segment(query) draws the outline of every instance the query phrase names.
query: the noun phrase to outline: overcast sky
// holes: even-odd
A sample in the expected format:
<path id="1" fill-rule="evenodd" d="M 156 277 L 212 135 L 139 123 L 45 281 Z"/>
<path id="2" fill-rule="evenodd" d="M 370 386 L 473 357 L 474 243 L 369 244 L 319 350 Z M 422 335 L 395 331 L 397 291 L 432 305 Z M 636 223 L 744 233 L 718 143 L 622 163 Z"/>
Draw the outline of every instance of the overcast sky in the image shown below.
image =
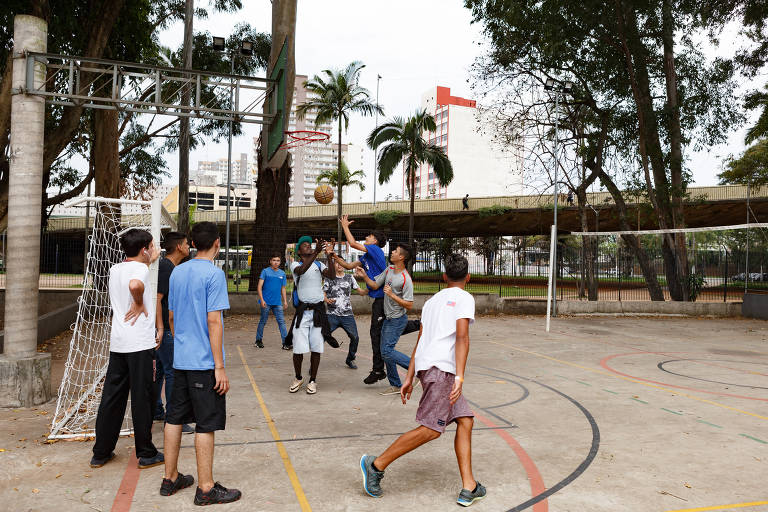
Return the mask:
<path id="1" fill-rule="evenodd" d="M 367 65 L 362 72 L 360 85 L 367 88 L 375 102 L 377 74 L 382 76 L 379 89 L 379 101 L 385 110 L 386 117 L 409 114 L 419 106 L 422 93 L 437 85 L 450 87 L 453 95 L 473 98 L 469 81 L 469 69 L 475 58 L 483 53 L 481 27 L 471 24 L 470 10 L 464 8 L 462 0 L 389 0 L 383 9 L 381 3 L 349 0 L 299 0 L 298 7 L 296 40 L 296 74 L 312 75 L 328 68 L 342 68 L 355 59 Z M 227 36 L 233 25 L 244 20 L 260 31 L 269 32 L 271 28 L 271 5 L 269 0 L 246 0 L 242 10 L 234 15 L 214 14 L 205 20 L 195 20 L 195 31 L 206 30 L 214 35 Z M 695 185 L 715 185 L 721 157 L 743 150 L 744 129 L 732 134 L 728 143 L 703 153 L 689 155 Z M 375 126 L 374 119 L 352 116 L 344 141 L 364 146 L 365 137 Z M 190 172 L 194 175 L 198 160 L 213 160 L 227 156 L 227 145 L 225 140 L 221 144 L 206 143 L 190 155 Z M 253 159 L 252 138 L 259 134 L 259 125 L 245 124 L 245 135 L 234 140 L 233 156 L 245 151 Z M 181 44 L 184 26 L 180 23 L 161 34 L 161 43 L 174 48 Z M 373 152 L 365 148 L 364 155 L 367 189 L 364 196 L 370 199 L 372 195 Z M 401 175 L 395 174 L 390 185 L 377 188 L 377 199 L 389 193 L 400 194 Z M 172 176 L 166 182 L 177 182 L 178 154 L 168 154 L 167 159 Z M 495 191 L 489 190 L 487 195 L 495 195 Z M 208 2 L 197 0 L 204 7 Z"/>

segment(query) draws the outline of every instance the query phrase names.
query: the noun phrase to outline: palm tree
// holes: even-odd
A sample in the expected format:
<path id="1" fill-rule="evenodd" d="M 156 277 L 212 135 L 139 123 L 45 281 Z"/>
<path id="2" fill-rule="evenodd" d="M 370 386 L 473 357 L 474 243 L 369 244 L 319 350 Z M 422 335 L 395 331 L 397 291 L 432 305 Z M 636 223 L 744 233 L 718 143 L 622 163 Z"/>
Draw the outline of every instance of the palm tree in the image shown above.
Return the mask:
<path id="1" fill-rule="evenodd" d="M 386 142 L 390 142 L 380 152 L 376 163 L 379 175 L 379 183 L 383 185 L 390 179 L 396 167 L 404 160 L 410 199 L 409 234 L 409 243 L 413 247 L 414 232 L 415 179 L 417 170 L 421 164 L 426 163 L 433 169 L 441 187 L 447 186 L 453 180 L 453 173 L 452 164 L 441 146 L 427 142 L 423 137 L 423 132 L 434 132 L 436 128 L 435 118 L 424 110 L 417 110 L 414 115 L 406 119 L 396 117 L 373 130 L 367 139 L 367 143 L 373 150 Z"/>
<path id="2" fill-rule="evenodd" d="M 364 170 L 350 171 L 346 163 L 342 160 L 340 169 L 329 170 L 325 170 L 317 177 L 316 182 L 319 183 L 326 181 L 331 186 L 339 188 L 339 183 L 342 188 L 354 185 L 358 186 L 360 191 L 364 191 L 365 187 L 363 183 L 359 178 L 364 178 Z M 339 180 L 339 176 L 341 176 L 341 180 Z"/>
<path id="3" fill-rule="evenodd" d="M 349 64 L 343 71 L 333 70 L 325 70 L 304 83 L 304 88 L 317 96 L 297 106 L 296 110 L 298 119 L 303 119 L 309 111 L 316 114 L 315 127 L 334 119 L 338 121 L 338 174 L 341 175 L 341 165 L 342 121 L 344 129 L 348 129 L 350 113 L 357 113 L 368 116 L 378 113 L 383 115 L 383 111 L 379 105 L 370 101 L 370 95 L 368 90 L 358 86 L 360 72 L 364 66 L 361 62 L 356 61 Z M 340 181 L 337 185 L 337 217 L 342 218 L 342 185 Z M 341 240 L 341 225 L 337 220 L 337 238 L 340 248 Z"/>

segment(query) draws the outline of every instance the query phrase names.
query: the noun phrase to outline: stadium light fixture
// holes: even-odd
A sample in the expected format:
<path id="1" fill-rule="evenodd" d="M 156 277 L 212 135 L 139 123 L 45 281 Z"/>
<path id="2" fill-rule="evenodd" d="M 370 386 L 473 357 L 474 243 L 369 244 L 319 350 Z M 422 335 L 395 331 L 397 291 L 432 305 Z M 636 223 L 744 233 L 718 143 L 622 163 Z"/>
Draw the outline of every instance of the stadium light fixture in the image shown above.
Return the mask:
<path id="1" fill-rule="evenodd" d="M 213 39 L 213 47 L 214 51 L 223 52 L 225 49 L 225 38 L 221 37 L 214 36 Z"/>
<path id="2" fill-rule="evenodd" d="M 544 88 L 545 90 L 550 91 L 554 89 L 555 81 L 554 79 L 550 78 L 548 78 L 545 83 Z"/>
<path id="3" fill-rule="evenodd" d="M 243 55 L 248 56 L 252 56 L 253 54 L 253 43 L 250 41 L 245 40 L 241 42 L 240 49 L 240 53 Z"/>

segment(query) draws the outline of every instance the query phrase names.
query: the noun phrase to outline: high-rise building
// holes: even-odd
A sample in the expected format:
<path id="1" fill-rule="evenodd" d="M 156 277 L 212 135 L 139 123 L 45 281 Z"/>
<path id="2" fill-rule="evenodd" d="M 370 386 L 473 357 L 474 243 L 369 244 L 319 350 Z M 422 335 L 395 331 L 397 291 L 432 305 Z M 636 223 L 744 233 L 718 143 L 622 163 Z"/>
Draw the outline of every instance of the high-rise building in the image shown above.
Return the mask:
<path id="1" fill-rule="evenodd" d="M 296 206 L 316 204 L 314 198 L 314 191 L 318 184 L 317 179 L 319 175 L 325 171 L 337 168 L 338 145 L 331 143 L 330 136 L 327 142 L 316 142 L 296 147 L 289 150 L 292 155 L 293 167 L 290 186 L 292 191 L 289 200 L 289 206 Z M 297 106 L 317 96 L 302 85 L 309 78 L 305 75 L 296 75 L 293 92 L 292 106 L 287 131 L 316 131 L 333 134 L 333 124 L 328 122 L 315 127 L 315 113 L 310 111 L 303 119 L 299 119 L 296 113 Z M 353 171 L 362 168 L 362 147 L 352 144 L 342 144 L 342 158 Z M 258 147 L 258 138 L 254 138 L 254 156 Z M 351 202 L 349 198 L 344 202 Z"/>
<path id="2" fill-rule="evenodd" d="M 227 183 L 228 161 L 227 156 L 213 161 L 198 161 L 198 167 L 194 179 L 198 185 L 213 186 Z M 240 153 L 239 158 L 233 154 L 232 165 L 231 181 L 235 183 L 246 183 L 251 181 L 251 173 L 248 164 L 248 157 L 247 153 Z"/>
<path id="3" fill-rule="evenodd" d="M 441 187 L 433 170 L 428 164 L 422 164 L 416 172 L 415 183 L 415 195 L 416 199 L 439 198 L 460 198 L 468 194 L 472 197 L 521 194 L 523 190 L 523 157 L 521 145 L 517 144 L 512 147 L 505 147 L 494 138 L 495 125 L 489 115 L 477 106 L 476 101 L 451 95 L 448 87 L 438 86 L 422 95 L 421 107 L 435 116 L 437 131 L 424 134 L 425 139 L 443 148 L 452 163 L 454 175 L 452 182 L 446 187 Z M 403 164 L 402 197 L 407 198 L 410 191 L 407 183 L 405 169 Z"/>

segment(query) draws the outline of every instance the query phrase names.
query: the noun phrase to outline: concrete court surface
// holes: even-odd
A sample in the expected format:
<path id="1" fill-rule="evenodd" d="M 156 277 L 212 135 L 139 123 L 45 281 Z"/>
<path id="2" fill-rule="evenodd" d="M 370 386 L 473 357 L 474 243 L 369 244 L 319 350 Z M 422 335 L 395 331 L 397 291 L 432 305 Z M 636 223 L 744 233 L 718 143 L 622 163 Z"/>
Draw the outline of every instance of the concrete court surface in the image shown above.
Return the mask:
<path id="1" fill-rule="evenodd" d="M 479 317 L 471 330 L 471 350 L 464 393 L 477 413 L 472 449 L 475 475 L 488 489 L 488 498 L 473 505 L 474 510 L 508 511 L 636 512 L 726 510 L 768 511 L 768 377 L 768 322 L 732 319 L 576 317 L 554 319 L 551 333 L 545 334 L 543 317 Z M 280 350 L 275 321 L 268 323 L 264 350 L 252 346 L 257 317 L 228 317 L 225 332 L 228 374 L 233 386 L 228 396 L 228 429 L 217 436 L 214 476 L 225 485 L 242 489 L 245 498 L 220 509 L 236 511 L 455 510 L 460 481 L 453 451 L 453 431 L 395 462 L 385 473 L 383 499 L 372 499 L 363 493 L 358 462 L 362 453 L 378 454 L 400 433 L 413 428 L 419 393 L 404 407 L 397 396 L 379 396 L 387 381 L 366 387 L 361 381 L 370 367 L 369 317 L 357 317 L 361 338 L 357 372 L 343 366 L 346 344 L 339 350 L 327 348 L 321 364 L 316 395 L 287 393 L 292 373 L 289 353 Z M 137 471 L 130 438 L 119 440 L 116 460 L 98 470 L 88 467 L 92 442 L 43 443 L 55 402 L 36 409 L 0 410 L 0 511 L 110 511 L 195 510 L 192 487 L 170 497 L 158 496 L 163 467 Z M 184 436 L 179 469 L 195 474 L 193 436 Z M 54 354 L 54 379 L 60 378 L 68 339 L 62 336 L 48 347 Z M 410 353 L 417 335 L 403 337 L 398 347 Z M 161 423 L 154 426 L 156 444 L 162 446 Z"/>

